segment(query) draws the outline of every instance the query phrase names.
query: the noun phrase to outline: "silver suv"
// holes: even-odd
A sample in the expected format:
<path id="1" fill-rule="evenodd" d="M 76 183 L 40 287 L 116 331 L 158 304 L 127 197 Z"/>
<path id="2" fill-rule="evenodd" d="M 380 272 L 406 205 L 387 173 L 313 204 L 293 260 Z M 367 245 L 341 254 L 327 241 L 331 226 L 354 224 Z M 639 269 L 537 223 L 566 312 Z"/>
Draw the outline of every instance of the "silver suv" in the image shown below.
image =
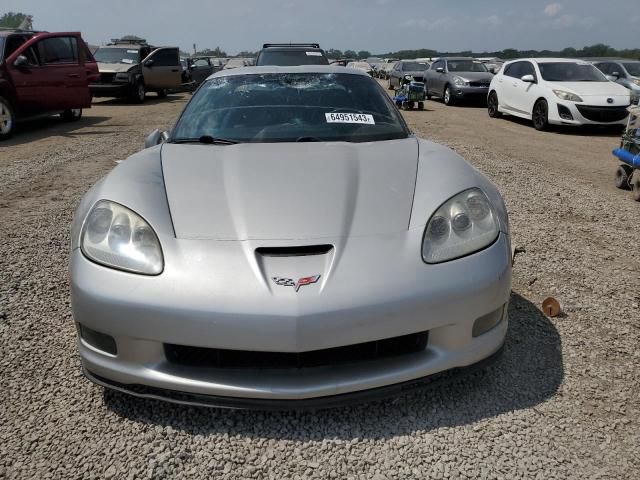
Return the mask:
<path id="1" fill-rule="evenodd" d="M 113 40 L 111 44 L 98 48 L 94 55 L 97 62 L 100 75 L 99 80 L 90 84 L 91 93 L 96 97 L 125 97 L 139 103 L 144 102 L 147 91 L 154 91 L 161 98 L 166 96 L 168 90 L 177 89 L 182 86 L 182 66 L 180 62 L 179 49 L 175 47 L 154 47 L 141 40 L 124 39 L 122 40 Z"/>

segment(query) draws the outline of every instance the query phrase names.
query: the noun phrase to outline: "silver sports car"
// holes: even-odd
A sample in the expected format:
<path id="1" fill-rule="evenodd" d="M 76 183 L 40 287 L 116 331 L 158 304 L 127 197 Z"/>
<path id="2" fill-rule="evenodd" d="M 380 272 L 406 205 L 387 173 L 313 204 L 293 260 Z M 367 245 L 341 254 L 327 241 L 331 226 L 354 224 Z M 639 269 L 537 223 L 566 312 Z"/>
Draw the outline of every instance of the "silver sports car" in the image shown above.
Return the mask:
<path id="1" fill-rule="evenodd" d="M 236 407 L 282 408 L 329 405 L 397 392 L 430 382 L 440 372 L 480 364 L 497 356 L 505 340 L 511 280 L 511 253 L 506 208 L 496 187 L 452 150 L 414 136 L 382 87 L 365 73 L 337 67 L 309 66 L 305 67 L 261 67 L 227 70 L 214 74 L 196 92 L 169 133 L 150 135 L 151 146 L 123 161 L 84 196 L 73 221 L 71 264 L 73 310 L 84 374 L 98 384 L 135 395 L 184 403 Z"/>

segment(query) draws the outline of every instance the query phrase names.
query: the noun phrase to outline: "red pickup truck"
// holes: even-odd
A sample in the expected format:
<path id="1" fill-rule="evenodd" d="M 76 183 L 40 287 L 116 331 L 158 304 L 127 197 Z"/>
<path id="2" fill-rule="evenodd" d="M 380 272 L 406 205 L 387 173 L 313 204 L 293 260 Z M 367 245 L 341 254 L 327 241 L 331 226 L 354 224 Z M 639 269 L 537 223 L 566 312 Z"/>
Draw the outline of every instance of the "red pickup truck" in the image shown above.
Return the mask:
<path id="1" fill-rule="evenodd" d="M 97 64 L 79 32 L 61 32 L 55 33 L 12 30 L 0 30 L 0 140 L 8 138 L 13 132 L 17 122 L 45 115 L 60 114 L 64 120 L 75 121 L 81 118 L 83 108 L 89 108 L 91 104 L 91 96 L 88 85 L 99 77 Z"/>

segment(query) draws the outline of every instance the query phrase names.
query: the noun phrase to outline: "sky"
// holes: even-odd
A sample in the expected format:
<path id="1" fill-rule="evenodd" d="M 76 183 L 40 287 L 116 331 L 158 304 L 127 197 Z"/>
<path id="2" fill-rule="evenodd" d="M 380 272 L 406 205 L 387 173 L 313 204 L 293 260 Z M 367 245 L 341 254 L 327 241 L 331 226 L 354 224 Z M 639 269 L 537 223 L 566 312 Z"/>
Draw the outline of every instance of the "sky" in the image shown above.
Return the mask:
<path id="1" fill-rule="evenodd" d="M 199 49 L 220 47 L 231 55 L 243 51 L 257 51 L 264 42 L 319 42 L 323 48 L 365 50 L 375 53 L 424 48 L 440 51 L 498 51 L 506 48 L 552 50 L 604 43 L 616 48 L 637 48 L 640 29 L 640 13 L 637 0 L 297 0 L 52 0 L 0 0 L 0 14 L 6 11 L 18 11 L 34 15 L 34 28 L 51 31 L 81 31 L 87 42 L 98 45 L 125 34 L 135 34 L 158 46 L 180 46 L 183 50 L 192 51 L 194 42 Z"/>

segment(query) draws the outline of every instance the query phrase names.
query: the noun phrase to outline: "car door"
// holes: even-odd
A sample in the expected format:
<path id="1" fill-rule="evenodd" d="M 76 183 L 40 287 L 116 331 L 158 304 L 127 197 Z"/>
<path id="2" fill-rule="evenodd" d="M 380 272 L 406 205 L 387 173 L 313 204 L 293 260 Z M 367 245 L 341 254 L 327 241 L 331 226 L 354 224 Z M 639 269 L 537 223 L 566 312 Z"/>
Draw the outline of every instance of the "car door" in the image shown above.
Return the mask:
<path id="1" fill-rule="evenodd" d="M 213 72 L 213 68 L 208 58 L 201 58 L 193 60 L 190 66 L 191 78 L 198 84 L 199 84 L 205 81 Z"/>
<path id="2" fill-rule="evenodd" d="M 511 104 L 514 110 L 523 114 L 531 114 L 534 104 L 539 97 L 538 75 L 532 63 L 528 61 L 521 61 L 519 65 L 514 77 L 511 79 L 513 87 L 512 91 Z M 521 79 L 528 75 L 533 75 L 535 82 L 526 82 Z"/>
<path id="3" fill-rule="evenodd" d="M 154 50 L 143 62 L 143 75 L 146 86 L 148 90 L 159 89 L 175 88 L 180 86 L 182 81 L 181 68 L 179 56 L 179 48 L 165 47 Z"/>
<path id="4" fill-rule="evenodd" d="M 29 46 L 24 44 L 30 39 L 17 35 L 7 37 L 5 48 L 6 56 L 6 69 L 10 82 L 13 86 L 15 96 L 12 100 L 18 116 L 26 117 L 40 113 L 44 108 L 43 102 L 39 101 L 42 89 L 46 87 L 43 76 L 38 74 L 39 68 L 39 60 L 32 41 Z M 15 64 L 19 56 L 21 65 Z"/>
<path id="5" fill-rule="evenodd" d="M 445 67 L 445 63 L 442 59 L 438 61 L 434 62 L 430 70 L 429 85 L 429 90 L 431 94 L 439 96 L 443 94 L 444 87 Z M 438 69 L 443 69 L 440 73 Z"/>
<path id="6" fill-rule="evenodd" d="M 48 99 L 51 110 L 63 110 L 77 108 L 85 108 L 90 106 L 90 93 L 88 83 L 87 72 L 80 58 L 80 50 L 83 46 L 78 41 L 80 35 L 66 34 L 51 34 L 43 38 L 39 38 L 36 47 L 40 60 L 41 73 L 48 78 L 48 90 L 53 97 Z"/>
<path id="7" fill-rule="evenodd" d="M 400 78 L 402 70 L 402 62 L 397 62 L 394 66 L 391 72 L 390 77 L 391 86 L 395 87 L 399 87 L 400 83 Z"/>
<path id="8" fill-rule="evenodd" d="M 516 97 L 517 81 L 520 77 L 519 74 L 522 62 L 515 62 L 507 65 L 504 69 L 503 75 L 498 80 L 498 99 L 501 106 L 509 110 L 516 111 L 515 103 L 517 103 Z"/>

